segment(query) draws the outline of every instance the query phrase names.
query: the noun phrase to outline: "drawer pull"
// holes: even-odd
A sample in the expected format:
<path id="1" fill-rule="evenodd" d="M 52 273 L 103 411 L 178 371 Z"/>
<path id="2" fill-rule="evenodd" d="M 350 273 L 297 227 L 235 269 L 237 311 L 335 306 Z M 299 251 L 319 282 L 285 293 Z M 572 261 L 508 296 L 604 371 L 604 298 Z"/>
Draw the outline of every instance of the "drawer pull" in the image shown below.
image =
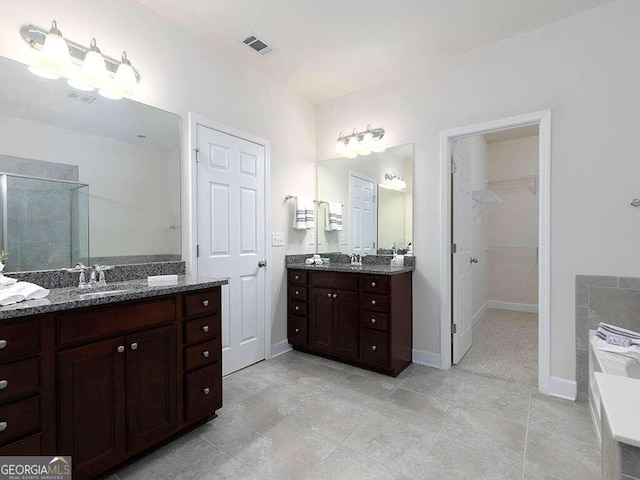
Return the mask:
<path id="1" fill-rule="evenodd" d="M 123 353 L 125 351 L 125 347 L 121 345 L 117 347 L 117 353 Z"/>
<path id="2" fill-rule="evenodd" d="M 0 349 L 4 349 L 7 345 L 7 341 L 5 340 L 0 340 Z"/>
<path id="3" fill-rule="evenodd" d="M 209 327 L 208 325 L 204 325 L 203 327 L 202 325 L 202 330 L 205 334 L 206 333 L 209 331 Z"/>
<path id="4" fill-rule="evenodd" d="M 371 287 L 374 288 L 376 287 L 376 283 L 375 282 L 371 282 Z"/>
<path id="5" fill-rule="evenodd" d="M 376 324 L 376 319 L 374 318 L 371 319 L 371 324 Z"/>
<path id="6" fill-rule="evenodd" d="M 0 390 L 2 390 L 6 389 L 8 385 L 8 381 L 6 380 L 0 380 Z"/>
<path id="7" fill-rule="evenodd" d="M 297 311 L 301 308 L 297 305 L 295 307 L 296 312 Z"/>
<path id="8" fill-rule="evenodd" d="M 374 300 L 373 300 L 370 302 L 372 303 L 370 304 L 375 306 L 376 305 L 376 301 Z"/>
<path id="9" fill-rule="evenodd" d="M 297 327 L 295 330 L 295 333 L 299 333 L 300 331 L 299 327 L 298 329 Z"/>
<path id="10" fill-rule="evenodd" d="M 204 395 L 209 395 L 210 393 L 210 389 L 209 387 L 205 387 L 203 390 Z"/>
<path id="11" fill-rule="evenodd" d="M 132 351 L 133 350 L 137 350 L 138 346 L 138 344 L 134 342 L 135 343 L 132 343 L 130 347 Z"/>
<path id="12" fill-rule="evenodd" d="M 202 354 L 202 355 L 204 358 L 208 358 L 210 353 L 209 353 L 208 349 L 207 351 L 203 351 Z"/>
<path id="13" fill-rule="evenodd" d="M 295 292 L 296 297 L 297 296 L 299 295 L 299 291 L 297 289 Z"/>
<path id="14" fill-rule="evenodd" d="M 295 280 L 299 280 L 300 279 L 299 275 L 295 275 L 294 278 Z"/>
<path id="15" fill-rule="evenodd" d="M 333 294 L 333 297 L 334 299 L 338 297 L 338 295 L 337 294 Z"/>
<path id="16" fill-rule="evenodd" d="M 377 346 L 375 345 L 374 345 L 370 348 L 374 351 L 378 350 L 377 349 Z"/>
<path id="17" fill-rule="evenodd" d="M 0 422 L 0 432 L 4 431 L 6 430 L 8 426 L 7 422 Z"/>
<path id="18" fill-rule="evenodd" d="M 209 302 L 208 300 L 204 300 L 201 302 L 204 307 L 208 307 L 209 306 Z"/>

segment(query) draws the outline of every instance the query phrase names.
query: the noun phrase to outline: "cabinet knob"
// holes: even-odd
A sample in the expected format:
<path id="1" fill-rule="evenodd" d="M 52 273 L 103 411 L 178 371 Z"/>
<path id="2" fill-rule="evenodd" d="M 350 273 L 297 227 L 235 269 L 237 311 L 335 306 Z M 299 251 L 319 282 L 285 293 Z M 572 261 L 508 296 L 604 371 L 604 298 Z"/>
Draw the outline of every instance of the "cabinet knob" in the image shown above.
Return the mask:
<path id="1" fill-rule="evenodd" d="M 328 293 L 327 295 L 330 299 L 331 297 L 331 293 Z"/>
<path id="2" fill-rule="evenodd" d="M 295 333 L 299 333 L 300 331 L 299 327 L 298 329 L 297 327 L 295 330 Z"/>
<path id="3" fill-rule="evenodd" d="M 8 423 L 3 421 L 4 422 L 0 422 L 0 432 L 5 431 L 7 429 L 8 425 Z"/>
<path id="4" fill-rule="evenodd" d="M 375 282 L 371 282 L 371 287 L 374 288 L 376 287 L 376 283 Z"/>
<path id="5" fill-rule="evenodd" d="M 203 351 L 202 354 L 202 355 L 204 358 L 208 358 L 210 353 L 209 353 L 208 349 L 207 351 Z"/>
<path id="6" fill-rule="evenodd" d="M 370 304 L 375 306 L 376 305 L 376 301 L 374 300 L 373 300 L 370 302 L 372 303 Z"/>
<path id="7" fill-rule="evenodd" d="M 202 325 L 202 330 L 205 334 L 206 333 L 209 331 L 209 327 L 208 325 L 204 325 L 203 327 Z"/>
<path id="8" fill-rule="evenodd" d="M 125 347 L 121 345 L 117 347 L 117 353 L 123 353 L 125 351 Z"/>
<path id="9" fill-rule="evenodd" d="M 203 391 L 204 395 L 209 395 L 210 393 L 210 389 L 209 387 L 205 387 L 204 389 L 203 387 Z"/>
<path id="10" fill-rule="evenodd" d="M 300 276 L 299 278 L 299 275 L 295 275 L 294 278 L 295 280 L 299 280 Z"/>
<path id="11" fill-rule="evenodd" d="M 205 299 L 206 300 L 204 300 L 201 302 L 204 307 L 208 307 L 209 303 L 209 301 Z"/>
<path id="12" fill-rule="evenodd" d="M 374 345 L 370 348 L 374 351 L 378 350 L 377 349 L 377 346 L 375 345 Z"/>
<path id="13" fill-rule="evenodd" d="M 376 324 L 376 319 L 374 318 L 371 319 L 371 324 Z"/>
<path id="14" fill-rule="evenodd" d="M 296 297 L 297 296 L 299 295 L 299 291 L 297 289 L 295 292 Z"/>
<path id="15" fill-rule="evenodd" d="M 301 308 L 297 305 L 295 307 L 296 312 L 297 311 Z"/>
<path id="16" fill-rule="evenodd" d="M 333 297 L 334 299 L 338 297 L 338 295 L 337 294 L 333 294 Z"/>
<path id="17" fill-rule="evenodd" d="M 7 341 L 5 340 L 0 340 L 0 349 L 4 349 L 7 345 Z"/>
<path id="18" fill-rule="evenodd" d="M 0 390 L 2 390 L 6 389 L 8 385 L 8 381 L 6 380 L 0 380 Z"/>
<path id="19" fill-rule="evenodd" d="M 133 350 L 137 350 L 138 346 L 138 344 L 134 342 L 135 343 L 132 343 L 130 347 L 132 351 Z"/>

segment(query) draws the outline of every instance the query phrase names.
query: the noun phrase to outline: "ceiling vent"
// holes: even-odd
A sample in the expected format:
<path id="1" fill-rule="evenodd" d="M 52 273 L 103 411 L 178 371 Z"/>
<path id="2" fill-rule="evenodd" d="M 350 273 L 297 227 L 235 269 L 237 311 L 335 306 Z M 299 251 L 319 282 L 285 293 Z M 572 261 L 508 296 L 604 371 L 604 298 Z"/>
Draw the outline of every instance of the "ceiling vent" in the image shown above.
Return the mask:
<path id="1" fill-rule="evenodd" d="M 270 47 L 265 41 L 261 40 L 258 36 L 254 34 L 250 34 L 243 39 L 241 42 L 250 48 L 254 51 L 263 56 L 276 52 L 277 50 Z"/>
<path id="2" fill-rule="evenodd" d="M 88 104 L 93 103 L 96 99 L 96 97 L 87 94 L 81 93 L 74 91 L 73 91 L 68 94 L 68 98 L 72 100 L 82 102 Z"/>

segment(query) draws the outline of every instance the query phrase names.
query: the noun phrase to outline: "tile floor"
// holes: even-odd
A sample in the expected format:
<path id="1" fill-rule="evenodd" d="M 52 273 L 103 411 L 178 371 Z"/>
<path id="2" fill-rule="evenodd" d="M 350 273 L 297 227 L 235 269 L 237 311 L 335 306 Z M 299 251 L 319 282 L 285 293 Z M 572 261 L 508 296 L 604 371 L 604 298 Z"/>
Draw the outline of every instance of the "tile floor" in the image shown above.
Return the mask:
<path id="1" fill-rule="evenodd" d="M 394 479 L 587 480 L 600 478 L 600 453 L 587 405 L 540 396 L 531 386 L 498 380 L 456 369 L 446 372 L 414 364 L 395 379 L 297 352 L 291 352 L 275 359 L 260 363 L 224 378 L 224 406 L 214 420 L 113 475 L 110 480 L 165 479 L 195 480 L 214 479 L 306 479 L 323 480 Z"/>

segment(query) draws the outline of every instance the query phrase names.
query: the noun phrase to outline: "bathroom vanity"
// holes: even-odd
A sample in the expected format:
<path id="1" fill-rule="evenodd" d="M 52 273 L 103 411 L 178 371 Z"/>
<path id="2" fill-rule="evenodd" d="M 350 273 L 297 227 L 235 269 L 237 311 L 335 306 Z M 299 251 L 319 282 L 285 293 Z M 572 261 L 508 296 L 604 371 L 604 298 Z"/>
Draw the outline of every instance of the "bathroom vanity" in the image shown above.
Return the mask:
<path id="1" fill-rule="evenodd" d="M 222 405 L 221 334 L 221 286 L 227 282 L 182 276 L 176 285 L 150 287 L 144 279 L 109 285 L 109 292 L 84 293 L 75 288 L 53 289 L 46 301 L 33 301 L 0 308 L 0 455 L 72 455 L 74 480 L 100 478 L 131 460 L 211 419 Z"/>
<path id="2" fill-rule="evenodd" d="M 293 264 L 288 266 L 287 282 L 288 300 L 288 339 L 294 349 L 318 355 L 392 376 L 396 376 L 412 362 L 412 267 L 392 267 L 388 265 L 352 266 L 348 264 L 339 264 L 324 266 L 309 266 Z"/>

